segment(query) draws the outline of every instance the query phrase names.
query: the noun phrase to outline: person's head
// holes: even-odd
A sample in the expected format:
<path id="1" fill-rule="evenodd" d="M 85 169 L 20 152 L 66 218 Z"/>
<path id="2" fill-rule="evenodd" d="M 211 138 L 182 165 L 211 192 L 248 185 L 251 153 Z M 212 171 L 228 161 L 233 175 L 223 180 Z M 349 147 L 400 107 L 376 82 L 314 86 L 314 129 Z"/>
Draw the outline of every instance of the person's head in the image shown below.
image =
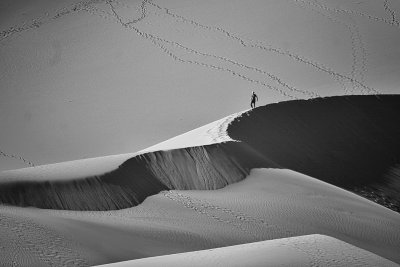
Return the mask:
<path id="1" fill-rule="evenodd" d="M 252 94 L 255 94 L 254 90 L 253 92 L 252 90 Z"/>

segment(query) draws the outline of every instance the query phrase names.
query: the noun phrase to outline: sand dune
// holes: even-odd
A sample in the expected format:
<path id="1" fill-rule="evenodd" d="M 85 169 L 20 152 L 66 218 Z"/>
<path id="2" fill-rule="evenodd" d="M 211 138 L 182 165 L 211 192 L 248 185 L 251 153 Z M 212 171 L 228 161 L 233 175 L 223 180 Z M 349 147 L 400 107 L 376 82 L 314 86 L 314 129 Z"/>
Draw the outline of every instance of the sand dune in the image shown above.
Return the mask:
<path id="1" fill-rule="evenodd" d="M 389 177 L 392 169 L 397 166 L 400 155 L 400 141 L 399 137 L 400 131 L 400 95 L 380 95 L 378 96 L 357 96 L 335 97 L 305 101 L 284 102 L 259 108 L 253 111 L 247 116 L 243 116 L 229 127 L 229 135 L 233 138 L 244 142 L 281 167 L 291 169 L 311 176 L 354 192 L 360 193 L 372 200 L 400 212 L 400 180 L 394 180 Z"/>
<path id="2" fill-rule="evenodd" d="M 170 255 L 104 265 L 100 266 L 118 267 L 131 266 L 189 266 L 270 266 L 344 266 L 399 266 L 394 263 L 367 251 L 358 248 L 331 237 L 320 235 L 309 235 L 304 236 L 272 240 L 207 250 Z"/>
<path id="3" fill-rule="evenodd" d="M 103 264 L 128 265 L 160 265 L 185 263 L 207 265 L 399 266 L 400 262 L 400 98 L 399 93 L 400 75 L 399 1 L 277 0 L 273 1 L 211 0 L 62 0 L 2 0 L 0 4 L 0 127 L 0 169 L 32 167 L 0 173 L 0 266 L 90 266 Z M 248 97 L 253 89 L 259 95 L 261 107 L 248 111 Z M 137 152 L 37 166 L 44 163 L 117 153 Z M 209 121 L 215 122 L 186 132 Z M 168 136 L 175 137 L 155 145 Z"/>
<path id="4" fill-rule="evenodd" d="M 383 260 L 377 256 L 399 263 L 400 234 L 399 230 L 400 214 L 341 188 L 355 190 L 355 186 L 377 190 L 395 207 L 398 166 L 395 161 L 398 151 L 398 120 L 399 96 L 347 96 L 278 103 L 230 116 L 141 152 L 30 168 L 2 173 L 0 184 L 1 216 L 1 264 L 8 265 L 14 262 L 21 266 L 50 264 L 88 266 L 240 244 L 298 236 L 319 234 L 332 237 L 372 253 L 363 252 L 353 247 L 348 251 L 355 251 L 355 258 L 349 259 L 342 255 L 340 264 L 369 260 Z M 328 259 L 337 250 L 328 248 L 325 255 Z"/>
<path id="5" fill-rule="evenodd" d="M 217 189 L 244 179 L 252 168 L 269 167 L 292 169 L 364 195 L 395 210 L 399 210 L 399 199 L 400 187 L 397 182 L 388 182 L 387 176 L 399 157 L 400 144 L 398 140 L 399 126 L 399 117 L 394 115 L 399 113 L 400 100 L 399 96 L 347 96 L 284 102 L 233 115 L 187 133 L 135 154 L 120 155 L 103 158 L 91 159 L 14 171 L 4 172 L 0 178 L 0 201 L 14 205 L 58 209 L 87 210 L 105 210 L 131 207 L 140 203 L 147 197 L 167 189 Z"/>
<path id="6" fill-rule="evenodd" d="M 3 172 L 0 178 L 0 202 L 21 206 L 32 206 L 43 208 L 81 210 L 105 210 L 126 208 L 134 206 L 140 203 L 147 197 L 167 189 L 217 189 L 245 178 L 251 168 L 261 159 L 244 145 L 228 138 L 226 129 L 228 125 L 238 114 L 234 114 L 225 118 L 187 133 L 135 154 L 127 154 L 74 161 Z"/>
<path id="7" fill-rule="evenodd" d="M 244 180 L 219 190 L 197 190 L 181 191 L 175 190 L 165 191 L 147 198 L 142 204 L 132 208 L 112 211 L 63 211 L 1 206 L 2 222 L 10 222 L 2 227 L 2 244 L 8 248 L 19 247 L 27 260 L 40 262 L 49 261 L 55 256 L 51 251 L 60 251 L 62 260 L 69 260 L 76 265 L 83 266 L 116 262 L 155 256 L 185 252 L 302 235 L 319 234 L 330 236 L 393 261 L 399 263 L 400 232 L 398 227 L 400 215 L 377 204 L 344 190 L 313 178 L 289 170 L 271 169 L 256 169 Z M 8 257 L 1 258 L 5 266 L 12 260 Z M 41 238 L 42 242 L 38 242 L 38 232 Z M 4 254 L 11 251 L 4 249 Z"/>

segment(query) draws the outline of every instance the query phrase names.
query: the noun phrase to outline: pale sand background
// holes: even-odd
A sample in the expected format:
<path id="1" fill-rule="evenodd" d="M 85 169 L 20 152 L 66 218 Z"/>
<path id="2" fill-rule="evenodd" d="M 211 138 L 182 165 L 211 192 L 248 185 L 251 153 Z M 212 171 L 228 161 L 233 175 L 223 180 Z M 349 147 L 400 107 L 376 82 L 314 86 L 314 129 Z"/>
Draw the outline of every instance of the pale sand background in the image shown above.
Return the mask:
<path id="1" fill-rule="evenodd" d="M 119 155 L 4 173 L 1 179 L 11 179 L 10 173 L 22 179 L 61 179 L 80 178 L 110 170 L 138 153 L 133 153 L 168 138 L 247 108 L 251 91 L 256 90 L 263 104 L 289 99 L 342 94 L 399 93 L 399 78 L 400 42 L 398 12 L 400 3 L 395 1 L 213 1 L 151 1 L 113 1 L 112 6 L 102 1 L 85 2 L 69 1 L 21 1 L 0 2 L 0 80 L 0 124 L 1 170 L 111 154 Z M 289 170 L 255 169 L 246 180 L 217 191 L 166 191 L 148 198 L 137 207 L 116 211 L 93 212 L 48 210 L 0 206 L 0 265 L 33 266 L 50 265 L 63 266 L 74 265 L 85 266 L 287 237 L 316 234 L 332 237 L 398 263 L 400 242 L 399 214 L 353 194 L 315 179 Z M 153 147 L 148 150 L 190 146 L 228 141 L 223 123 L 190 134 Z M 318 261 L 314 255 L 308 255 L 310 261 Z M 368 253 L 369 260 L 378 257 Z M 130 21 L 129 27 L 122 25 Z"/>
<path id="2" fill-rule="evenodd" d="M 262 104 L 288 100 L 292 97 L 308 98 L 314 95 L 362 94 L 377 91 L 384 93 L 398 93 L 400 81 L 399 65 L 400 57 L 400 40 L 398 18 L 400 2 L 391 0 L 340 0 L 301 1 L 297 0 L 252 1 L 226 0 L 185 0 L 153 1 L 144 5 L 146 15 L 142 17 L 141 0 L 113 0 L 115 11 L 124 23 L 139 19 L 128 28 L 123 27 L 105 1 L 2 0 L 0 4 L 0 80 L 0 148 L 7 156 L 1 155 L 0 170 L 12 169 L 76 159 L 134 152 L 249 107 L 249 100 L 252 89 L 256 91 Z M 364 88 L 348 79 L 353 77 L 369 88 Z"/>

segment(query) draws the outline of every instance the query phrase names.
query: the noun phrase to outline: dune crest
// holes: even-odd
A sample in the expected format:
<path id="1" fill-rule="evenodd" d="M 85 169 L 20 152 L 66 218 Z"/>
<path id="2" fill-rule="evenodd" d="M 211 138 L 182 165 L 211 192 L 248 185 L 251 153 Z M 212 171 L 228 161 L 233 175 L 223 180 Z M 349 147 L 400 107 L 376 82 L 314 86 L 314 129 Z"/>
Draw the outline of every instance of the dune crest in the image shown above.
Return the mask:
<path id="1" fill-rule="evenodd" d="M 396 159 L 400 158 L 400 142 L 398 138 L 400 127 L 400 97 L 392 95 L 380 96 L 349 96 L 290 101 L 265 106 L 243 113 L 234 114 L 223 119 L 164 142 L 131 156 L 116 168 L 102 173 L 96 173 L 60 179 L 56 175 L 63 175 L 66 165 L 73 169 L 74 163 L 59 164 L 46 173 L 47 168 L 42 168 L 41 176 L 47 178 L 29 179 L 30 174 L 35 168 L 24 171 L 5 172 L 0 180 L 0 202 L 18 206 L 32 206 L 51 209 L 94 210 L 109 210 L 131 207 L 139 204 L 147 197 L 165 190 L 208 190 L 221 188 L 244 179 L 252 168 L 280 168 L 291 169 L 363 195 L 361 188 L 369 193 L 364 196 L 395 210 L 400 206 L 396 192 L 400 192 L 400 187 L 397 181 L 389 180 L 386 174 L 396 165 Z M 122 159 L 115 156 L 113 164 Z M 390 186 L 391 194 L 385 193 Z"/>
<path id="2" fill-rule="evenodd" d="M 161 143 L 135 154 L 125 154 L 99 158 L 87 159 L 4 172 L 0 180 L 0 202 L 18 206 L 31 206 L 49 209 L 84 210 L 110 210 L 126 208 L 138 205 L 147 197 L 169 189 L 177 189 L 188 190 L 192 189 L 205 190 L 218 189 L 241 180 L 247 176 L 251 168 L 255 167 L 266 161 L 256 154 L 244 144 L 231 139 L 227 133 L 228 125 L 242 113 L 237 113 Z M 117 162 L 121 162 L 117 168 Z"/>

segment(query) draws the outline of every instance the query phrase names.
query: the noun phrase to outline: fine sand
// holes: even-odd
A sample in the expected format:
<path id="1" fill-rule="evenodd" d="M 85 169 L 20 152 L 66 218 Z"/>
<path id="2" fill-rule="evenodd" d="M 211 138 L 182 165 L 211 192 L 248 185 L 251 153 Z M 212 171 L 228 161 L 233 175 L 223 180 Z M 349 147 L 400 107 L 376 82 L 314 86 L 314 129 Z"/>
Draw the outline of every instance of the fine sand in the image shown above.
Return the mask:
<path id="1" fill-rule="evenodd" d="M 374 266 L 394 266 L 400 264 L 400 100 L 399 92 L 400 76 L 399 1 L 277 0 L 273 1 L 213 0 L 111 0 L 35 0 L 5 0 L 0 3 L 0 127 L 0 169 L 33 167 L 0 173 L 0 266 L 89 266 L 129 261 L 120 265 L 179 265 L 181 261 L 193 260 L 192 265 L 237 265 Z M 262 106 L 248 111 L 250 93 L 257 91 Z M 35 166 L 40 164 L 123 152 L 123 154 Z M 179 134 L 220 118 L 221 119 L 181 135 Z M 164 142 L 153 145 L 167 136 L 177 136 Z"/>
<path id="2" fill-rule="evenodd" d="M 304 236 L 272 240 L 233 246 L 207 250 L 177 254 L 123 262 L 113 264 L 101 265 L 112 267 L 137 266 L 191 266 L 287 266 L 302 266 L 306 267 L 311 266 L 368 266 L 372 267 L 379 266 L 398 266 L 398 265 L 376 255 L 333 238 L 321 235 L 309 235 Z"/>
<path id="3" fill-rule="evenodd" d="M 62 265 L 68 262 L 78 265 L 102 264 L 135 259 L 239 244 L 258 241 L 313 234 L 321 234 L 333 237 L 393 261 L 399 263 L 400 232 L 399 227 L 400 215 L 375 203 L 336 187 L 292 171 L 272 169 L 256 169 L 243 181 L 215 191 L 165 191 L 147 198 L 142 204 L 136 207 L 117 211 L 70 211 L 40 210 L 29 208 L 1 207 L 2 225 L 1 240 L 3 249 L 2 264 L 7 265 L 14 261 L 21 266 L 30 266 L 37 262 L 45 265 L 46 261 L 58 265 Z"/>
<path id="4" fill-rule="evenodd" d="M 305 250 L 298 262 L 333 266 L 335 261 L 342 265 L 361 262 L 372 265 L 375 261 L 400 263 L 400 214 L 339 187 L 345 187 L 349 184 L 379 184 L 384 191 L 390 184 L 396 193 L 397 164 L 384 160 L 396 155 L 398 142 L 394 137 L 400 124 L 392 113 L 397 112 L 399 96 L 351 96 L 279 103 L 232 115 L 142 152 L 135 153 L 117 167 L 112 167 L 130 155 L 122 155 L 57 164 L 2 173 L 0 180 L 0 198 L 4 205 L 0 205 L 0 265 L 33 266 L 84 266 L 105 264 L 171 254 L 237 245 L 252 242 L 280 239 L 268 247 L 281 253 L 287 248 L 276 247 L 278 243 L 295 244 L 297 239 L 281 239 L 307 235 L 313 235 L 300 242 L 318 244 Z M 351 182 L 339 175 L 333 179 L 326 175 L 312 177 L 298 172 L 301 166 L 307 174 L 325 169 L 341 174 L 354 162 Z M 322 149 L 329 155 L 335 147 L 339 147 L 347 165 L 341 164 L 340 158 L 331 157 L 333 164 L 328 164 Z M 363 144 L 370 144 L 369 151 L 382 151 L 379 161 L 374 154 L 364 155 Z M 316 113 L 328 116 L 330 124 L 321 126 Z M 363 173 L 377 170 L 381 176 L 365 179 Z M 264 260 L 257 257 L 249 251 L 249 264 Z M 222 256 L 212 258 L 223 265 L 224 252 L 215 251 Z M 326 247 L 326 242 L 350 248 L 342 251 L 334 245 Z M 109 163 L 96 169 L 96 162 L 109 162 Z M 357 163 L 364 160 L 366 164 L 363 171 Z M 291 144 L 284 145 L 291 135 L 295 139 Z M 294 122 L 290 121 L 290 113 L 298 119 Z M 391 170 L 388 178 L 382 174 Z M 270 261 L 279 260 L 271 255 Z M 347 128 L 351 131 L 343 138 Z M 317 130 L 325 134 L 319 137 Z M 320 248 L 321 254 L 313 253 Z"/>

